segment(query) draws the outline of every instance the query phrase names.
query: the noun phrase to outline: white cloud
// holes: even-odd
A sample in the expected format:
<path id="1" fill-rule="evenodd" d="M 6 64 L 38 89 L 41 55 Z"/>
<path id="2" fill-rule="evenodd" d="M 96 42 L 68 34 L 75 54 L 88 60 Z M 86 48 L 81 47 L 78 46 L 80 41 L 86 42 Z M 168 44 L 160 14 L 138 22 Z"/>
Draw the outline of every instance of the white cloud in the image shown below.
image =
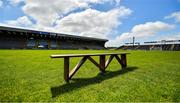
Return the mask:
<path id="1" fill-rule="evenodd" d="M 36 20 L 38 25 L 39 24 L 46 26 L 50 26 L 54 24 L 57 19 L 61 18 L 63 14 L 66 14 L 76 9 L 81 8 L 85 9 L 90 7 L 91 4 L 99 4 L 107 2 L 113 2 L 111 1 L 118 2 L 119 4 L 119 0 L 53 0 L 53 2 L 50 0 L 26 0 L 24 5 L 23 8 L 24 13 Z"/>
<path id="2" fill-rule="evenodd" d="M 80 2 L 92 3 L 96 3 L 97 5 L 97 3 L 99 4 L 108 3 L 106 2 L 114 3 L 118 5 L 119 4 L 121 0 L 76 0 Z"/>
<path id="3" fill-rule="evenodd" d="M 49 0 L 28 0 L 25 2 L 25 6 L 23 7 L 23 11 L 28 15 L 35 19 L 37 22 L 37 24 L 46 25 L 44 26 L 49 26 L 53 24 L 58 18 L 60 18 L 61 15 L 69 12 L 77 8 L 81 8 L 89 6 L 85 3 L 83 3 L 73 0 L 55 0 L 52 2 Z"/>
<path id="4" fill-rule="evenodd" d="M 0 0 L 0 8 L 3 7 L 3 2 L 4 1 Z"/>
<path id="5" fill-rule="evenodd" d="M 123 41 L 125 41 L 132 38 L 133 36 L 137 38 L 145 38 L 156 35 L 158 32 L 172 29 L 176 26 L 169 24 L 159 21 L 155 21 L 157 22 L 148 22 L 144 24 L 135 25 L 131 30 L 130 32 L 123 33 L 115 38 L 114 40 L 110 40 L 107 44 L 107 46 L 119 46 L 125 42 Z"/>
<path id="6" fill-rule="evenodd" d="M 7 24 L 11 26 L 15 26 L 28 27 L 32 26 L 32 23 L 27 16 L 24 16 L 20 17 L 16 20 L 14 20 L 6 21 Z"/>
<path id="7" fill-rule="evenodd" d="M 72 13 L 60 19 L 59 17 L 54 24 L 54 26 L 48 26 L 40 24 L 32 24 L 32 22 L 26 17 L 23 17 L 24 19 L 26 18 L 26 23 L 25 23 L 21 21 L 25 21 L 25 20 L 21 20 L 22 18 L 22 17 L 17 19 L 18 20 L 8 21 L 8 24 L 14 25 L 18 25 L 27 24 L 26 26 L 29 26 L 37 30 L 42 30 L 54 32 L 58 32 L 71 34 L 85 36 L 94 37 L 105 38 L 109 35 L 111 31 L 120 25 L 121 23 L 120 19 L 121 19 L 131 14 L 132 11 L 129 9 L 124 7 L 120 7 L 107 11 L 108 12 L 104 12 L 92 9 L 89 8 L 84 11 L 76 13 Z"/>
<path id="8" fill-rule="evenodd" d="M 101 4 L 109 2 L 110 3 L 115 3 L 119 5 L 120 1 L 121 0 L 55 0 L 51 3 L 50 0 L 18 0 L 13 2 L 18 3 L 24 1 L 25 5 L 22 8 L 24 12 L 27 16 L 25 16 L 21 17 L 16 20 L 12 20 L 6 21 L 6 24 L 12 26 L 23 27 L 27 27 L 38 30 L 44 30 L 54 32 L 60 32 L 72 34 L 92 37 L 96 37 L 107 38 L 107 35 L 114 29 L 118 27 L 121 23 L 121 19 L 131 14 L 133 12 L 129 9 L 124 7 L 117 7 L 108 11 L 100 11 L 93 9 L 91 9 L 91 4 Z M 86 9 L 80 12 L 70 12 L 78 8 L 81 8 Z M 27 17 L 29 17 L 33 18 L 36 22 L 32 24 L 32 21 Z M 61 16 L 64 14 L 68 15 L 66 16 Z"/>
<path id="9" fill-rule="evenodd" d="M 8 0 L 10 3 L 11 4 L 15 6 L 21 3 L 22 2 L 26 1 L 24 0 Z"/>
<path id="10" fill-rule="evenodd" d="M 171 14 L 170 15 L 165 17 L 165 19 L 174 18 L 176 22 L 180 22 L 180 11 L 176 12 L 175 12 Z"/>
<path id="11" fill-rule="evenodd" d="M 157 22 L 148 22 L 144 24 L 140 24 L 133 27 L 131 31 L 131 34 L 132 32 L 134 36 L 142 37 L 146 36 L 150 36 L 154 35 L 158 32 L 165 29 L 165 30 L 174 28 L 174 25 L 170 25 L 166 23 L 159 21 L 155 21 Z"/>
<path id="12" fill-rule="evenodd" d="M 168 34 L 165 36 L 161 36 L 156 39 L 161 40 L 180 40 L 180 32 L 173 34 Z"/>
<path id="13" fill-rule="evenodd" d="M 108 34 L 112 31 L 112 29 L 117 27 L 121 23 L 119 19 L 123 17 L 127 16 L 131 14 L 131 10 L 124 7 L 120 7 L 120 8 L 113 9 L 109 11 L 105 12 L 103 12 L 91 9 L 88 9 L 82 12 L 77 13 L 73 13 L 57 21 L 57 25 L 56 28 L 58 28 L 62 31 L 60 32 L 65 32 L 74 34 L 79 34 L 85 36 L 97 37 L 106 38 Z"/>

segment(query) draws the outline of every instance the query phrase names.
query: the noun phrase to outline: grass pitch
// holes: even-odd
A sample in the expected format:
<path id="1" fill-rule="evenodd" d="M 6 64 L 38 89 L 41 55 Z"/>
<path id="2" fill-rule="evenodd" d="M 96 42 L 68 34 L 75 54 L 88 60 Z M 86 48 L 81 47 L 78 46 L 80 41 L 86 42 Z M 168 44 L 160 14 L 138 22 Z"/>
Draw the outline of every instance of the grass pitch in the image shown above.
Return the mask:
<path id="1" fill-rule="evenodd" d="M 63 59 L 51 59 L 49 56 L 53 54 L 86 53 L 117 52 L 122 52 L 120 51 L 113 51 L 81 50 L 0 50 L 0 101 L 13 101 L 20 102 L 24 101 L 28 102 L 39 101 L 44 101 L 51 102 L 58 101 L 85 102 L 108 102 L 131 101 L 155 101 L 180 102 L 180 52 L 168 51 L 125 51 L 132 53 L 127 56 L 128 66 L 126 70 L 122 71 L 120 66 L 114 58 L 111 63 L 107 69 L 107 73 L 104 75 L 99 75 L 99 71 L 98 68 L 88 61 L 85 62 L 78 72 L 74 75 L 73 80 L 70 80 L 70 84 L 65 84 L 63 77 Z M 70 60 L 71 68 L 77 63 L 80 58 L 74 58 Z M 95 56 L 96 60 L 99 59 Z"/>

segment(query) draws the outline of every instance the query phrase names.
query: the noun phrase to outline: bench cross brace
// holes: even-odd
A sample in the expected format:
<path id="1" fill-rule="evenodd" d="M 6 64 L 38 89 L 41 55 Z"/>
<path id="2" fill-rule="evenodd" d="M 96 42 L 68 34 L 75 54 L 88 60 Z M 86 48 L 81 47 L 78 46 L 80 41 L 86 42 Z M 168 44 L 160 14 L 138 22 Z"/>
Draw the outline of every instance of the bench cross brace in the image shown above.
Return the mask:
<path id="1" fill-rule="evenodd" d="M 69 74 L 69 57 L 64 57 L 64 78 L 66 82 L 70 82 L 69 81 L 73 76 L 85 62 L 87 59 L 92 62 L 92 63 L 98 67 L 101 72 L 105 72 L 105 70 L 111 62 L 115 56 L 116 59 L 122 67 L 122 69 L 126 68 L 127 64 L 126 63 L 126 55 L 122 54 L 121 55 L 121 60 L 117 54 L 113 55 L 110 55 L 110 56 L 106 62 L 105 57 L 105 55 L 100 55 L 99 58 L 99 63 L 98 63 L 90 56 L 84 56 L 78 63 L 71 71 Z"/>

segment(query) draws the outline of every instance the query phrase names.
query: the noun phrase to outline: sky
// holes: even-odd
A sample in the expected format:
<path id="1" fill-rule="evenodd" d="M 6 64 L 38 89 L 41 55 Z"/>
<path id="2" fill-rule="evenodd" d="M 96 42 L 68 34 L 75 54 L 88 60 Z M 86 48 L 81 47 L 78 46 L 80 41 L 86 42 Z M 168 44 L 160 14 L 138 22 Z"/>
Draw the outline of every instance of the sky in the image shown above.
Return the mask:
<path id="1" fill-rule="evenodd" d="M 132 38 L 135 37 L 135 42 L 140 42 L 141 44 L 146 41 L 167 40 L 180 40 L 180 0 L 0 0 L 0 26 L 4 26 L 22 28 L 37 30 L 52 32 L 62 33 L 74 35 L 91 37 L 107 39 L 110 40 L 105 44 L 107 48 L 111 46 L 116 47 L 120 46 L 125 43 L 132 42 Z"/>

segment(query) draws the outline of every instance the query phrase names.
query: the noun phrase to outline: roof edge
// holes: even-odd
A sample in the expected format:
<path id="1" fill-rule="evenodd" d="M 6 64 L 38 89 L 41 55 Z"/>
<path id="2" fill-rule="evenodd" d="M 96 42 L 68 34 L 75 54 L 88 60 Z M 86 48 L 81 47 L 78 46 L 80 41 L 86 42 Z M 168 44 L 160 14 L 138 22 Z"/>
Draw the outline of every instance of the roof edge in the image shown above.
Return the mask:
<path id="1" fill-rule="evenodd" d="M 67 34 L 54 32 L 49 32 L 45 31 L 35 30 L 27 28 L 22 28 L 12 27 L 4 26 L 0 26 L 0 30 L 7 30 L 11 31 L 24 32 L 40 32 L 38 33 L 45 32 L 51 34 L 49 35 L 55 34 L 62 35 L 66 35 L 72 37 L 78 37 L 87 39 L 91 39 L 103 41 L 107 42 L 108 40 L 109 39 L 105 39 L 90 37 L 84 36 L 80 36 Z"/>

